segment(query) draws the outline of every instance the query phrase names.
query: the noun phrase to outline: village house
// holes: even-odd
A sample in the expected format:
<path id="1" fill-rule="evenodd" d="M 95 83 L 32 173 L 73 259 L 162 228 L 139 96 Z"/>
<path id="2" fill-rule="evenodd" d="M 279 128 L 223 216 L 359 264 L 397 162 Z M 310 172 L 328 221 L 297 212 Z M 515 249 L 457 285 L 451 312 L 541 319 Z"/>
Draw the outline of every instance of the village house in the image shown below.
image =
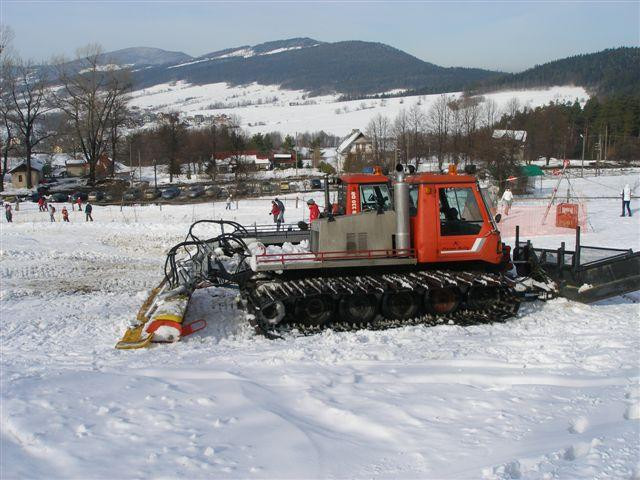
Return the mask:
<path id="1" fill-rule="evenodd" d="M 274 153 L 271 158 L 271 168 L 296 168 L 297 159 L 296 152 L 292 152 L 290 153 Z"/>
<path id="2" fill-rule="evenodd" d="M 14 166 L 9 172 L 11 175 L 11 183 L 14 188 L 27 188 L 27 168 L 26 161 L 24 160 Z M 36 158 L 31 158 L 31 186 L 34 187 L 40 182 L 43 177 L 43 169 L 44 165 L 42 161 Z"/>
<path id="3" fill-rule="evenodd" d="M 219 152 L 214 155 L 216 168 L 219 173 L 232 173 L 236 165 L 241 165 L 248 170 L 269 170 L 271 167 L 271 162 L 268 154 L 263 154 L 255 150 L 245 150 L 247 151 L 235 152 Z"/>
<path id="4" fill-rule="evenodd" d="M 520 163 L 524 162 L 526 139 L 527 141 L 527 132 L 522 130 L 506 130 L 494 129 L 491 137 L 495 140 L 500 141 L 504 144 L 504 148 L 509 151 L 514 153 L 514 158 L 516 162 Z"/>
<path id="5" fill-rule="evenodd" d="M 84 158 L 72 158 L 65 161 L 65 165 L 66 169 L 66 173 L 68 177 L 83 177 L 89 174 L 89 166 Z"/>
<path id="6" fill-rule="evenodd" d="M 346 137 L 345 137 L 337 148 L 337 170 L 340 172 L 344 170 L 345 164 L 349 161 L 365 164 L 369 162 L 373 159 L 373 148 L 371 140 L 362 132 L 358 129 L 353 129 L 351 133 Z"/>

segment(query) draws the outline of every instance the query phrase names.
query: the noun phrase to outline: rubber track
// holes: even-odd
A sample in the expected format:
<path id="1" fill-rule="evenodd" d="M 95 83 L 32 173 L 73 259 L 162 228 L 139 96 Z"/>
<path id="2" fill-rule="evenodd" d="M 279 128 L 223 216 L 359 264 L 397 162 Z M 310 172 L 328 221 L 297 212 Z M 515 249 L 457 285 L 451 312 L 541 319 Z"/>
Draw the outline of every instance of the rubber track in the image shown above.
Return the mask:
<path id="1" fill-rule="evenodd" d="M 252 316 L 252 323 L 258 332 L 268 337 L 277 337 L 281 334 L 295 330 L 302 334 L 314 334 L 326 329 L 337 331 L 354 331 L 362 329 L 377 330 L 395 328 L 410 325 L 432 325 L 447 324 L 468 325 L 497 322 L 502 322 L 516 315 L 522 298 L 514 290 L 514 282 L 504 276 L 482 272 L 461 272 L 437 270 L 415 272 L 341 277 L 309 278 L 288 281 L 270 280 L 256 283 L 252 288 L 243 289 L 242 295 Z M 472 287 L 472 285 L 497 288 L 497 299 L 485 308 L 477 309 L 462 307 L 447 315 L 425 314 L 413 319 L 405 320 L 386 319 L 380 314 L 373 321 L 366 323 L 330 322 L 320 327 L 312 327 L 287 321 L 274 326 L 260 320 L 257 311 L 278 300 L 289 303 L 295 299 L 313 295 L 325 294 L 330 295 L 345 295 L 357 293 L 378 294 L 396 291 L 425 290 L 449 287 Z"/>

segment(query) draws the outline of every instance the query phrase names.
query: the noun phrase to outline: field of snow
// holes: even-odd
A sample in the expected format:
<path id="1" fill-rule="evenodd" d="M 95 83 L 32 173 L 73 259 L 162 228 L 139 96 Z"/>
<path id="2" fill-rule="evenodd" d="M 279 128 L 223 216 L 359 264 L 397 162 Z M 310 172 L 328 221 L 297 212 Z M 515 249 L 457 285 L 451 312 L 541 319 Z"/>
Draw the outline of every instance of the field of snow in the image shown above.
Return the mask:
<path id="1" fill-rule="evenodd" d="M 337 96 L 333 95 L 310 97 L 303 91 L 285 90 L 275 86 L 266 86 L 255 84 L 234 87 L 224 83 L 201 85 L 191 85 L 184 82 L 177 82 L 173 84 L 163 84 L 133 92 L 130 105 L 150 109 L 159 112 L 177 111 L 185 115 L 215 115 L 224 114 L 241 116 L 242 126 L 252 133 L 278 131 L 284 134 L 290 134 L 321 130 L 343 137 L 355 128 L 364 130 L 371 118 L 378 114 L 394 118 L 402 108 L 407 109 L 418 102 L 426 112 L 439 95 L 408 96 L 384 99 L 377 99 L 336 102 Z M 535 107 L 554 101 L 575 101 L 586 102 L 590 95 L 581 87 L 557 86 L 548 89 L 505 91 L 488 94 L 483 97 L 496 101 L 499 109 L 503 109 L 511 99 L 517 98 L 521 106 Z M 459 93 L 448 94 L 452 97 L 459 97 Z M 217 108 L 211 107 L 217 103 Z"/>
<path id="2" fill-rule="evenodd" d="M 256 478 L 637 479 L 640 474 L 640 335 L 638 321 L 640 292 L 587 306 L 562 299 L 523 305 L 517 318 L 503 324 L 472 326 L 405 327 L 388 331 L 337 333 L 269 340 L 255 335 L 234 305 L 234 290 L 198 289 L 188 319 L 206 318 L 209 327 L 178 343 L 137 351 L 118 351 L 113 348 L 152 287 L 160 280 L 166 249 L 183 239 L 192 220 L 223 217 L 245 223 L 265 223 L 270 199 L 241 201 L 237 210 L 225 211 L 223 202 L 180 206 L 94 207 L 95 222 L 86 224 L 80 212 L 71 212 L 71 224 L 53 223 L 31 203 L 22 203 L 13 224 L 1 223 L 0 272 L 1 339 L 0 380 L 0 478 Z M 585 233 L 583 243 L 640 249 L 640 211 L 637 198 L 632 201 L 633 218 L 619 218 L 619 199 L 588 200 L 591 230 Z M 610 193 L 625 183 L 637 184 L 638 173 L 576 180 L 576 188 Z M 534 243 L 573 246 L 573 231 L 534 239 Z M 288 197 L 286 218 L 290 223 L 305 218 L 305 209 Z M 524 201 L 515 200 L 514 215 Z"/>

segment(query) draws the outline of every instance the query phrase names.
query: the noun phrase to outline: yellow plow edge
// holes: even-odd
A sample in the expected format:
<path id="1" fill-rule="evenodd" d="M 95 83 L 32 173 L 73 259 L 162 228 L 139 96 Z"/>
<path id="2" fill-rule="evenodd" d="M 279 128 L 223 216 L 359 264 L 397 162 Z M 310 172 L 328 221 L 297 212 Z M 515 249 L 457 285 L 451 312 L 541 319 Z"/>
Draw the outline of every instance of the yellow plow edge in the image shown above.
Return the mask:
<path id="1" fill-rule="evenodd" d="M 153 338 L 153 333 L 147 335 L 143 338 L 143 331 L 146 324 L 150 317 L 150 310 L 158 294 L 164 287 L 166 283 L 166 278 L 155 288 L 154 288 L 149 296 L 142 305 L 136 317 L 138 323 L 136 326 L 128 328 L 120 341 L 116 344 L 115 348 L 123 350 L 145 348 L 150 344 Z"/>

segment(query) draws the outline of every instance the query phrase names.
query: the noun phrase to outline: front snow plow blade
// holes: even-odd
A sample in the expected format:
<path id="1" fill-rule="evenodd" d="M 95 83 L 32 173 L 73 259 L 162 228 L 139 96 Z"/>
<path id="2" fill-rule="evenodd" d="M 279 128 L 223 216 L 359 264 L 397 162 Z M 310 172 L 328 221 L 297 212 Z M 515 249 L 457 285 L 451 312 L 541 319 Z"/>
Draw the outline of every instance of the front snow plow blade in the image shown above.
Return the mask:
<path id="1" fill-rule="evenodd" d="M 182 333 L 182 323 L 186 313 L 186 309 L 190 295 L 183 293 L 182 289 L 167 291 L 168 283 L 165 278 L 151 293 L 140 309 L 136 318 L 136 324 L 127 329 L 120 341 L 116 344 L 115 348 L 128 350 L 148 347 L 151 342 L 173 342 L 178 340 Z"/>
<path id="2" fill-rule="evenodd" d="M 586 246 L 580 245 L 580 226 L 576 231 L 576 250 L 566 250 L 564 243 L 557 249 L 534 248 L 529 241 L 522 245 L 519 240 L 518 229 L 516 231 L 516 247 L 514 251 L 514 261 L 520 275 L 545 277 L 538 280 L 551 280 L 556 283 L 559 295 L 568 299 L 584 303 L 591 303 L 640 290 L 640 252 L 634 252 L 630 249 L 618 249 Z"/>

